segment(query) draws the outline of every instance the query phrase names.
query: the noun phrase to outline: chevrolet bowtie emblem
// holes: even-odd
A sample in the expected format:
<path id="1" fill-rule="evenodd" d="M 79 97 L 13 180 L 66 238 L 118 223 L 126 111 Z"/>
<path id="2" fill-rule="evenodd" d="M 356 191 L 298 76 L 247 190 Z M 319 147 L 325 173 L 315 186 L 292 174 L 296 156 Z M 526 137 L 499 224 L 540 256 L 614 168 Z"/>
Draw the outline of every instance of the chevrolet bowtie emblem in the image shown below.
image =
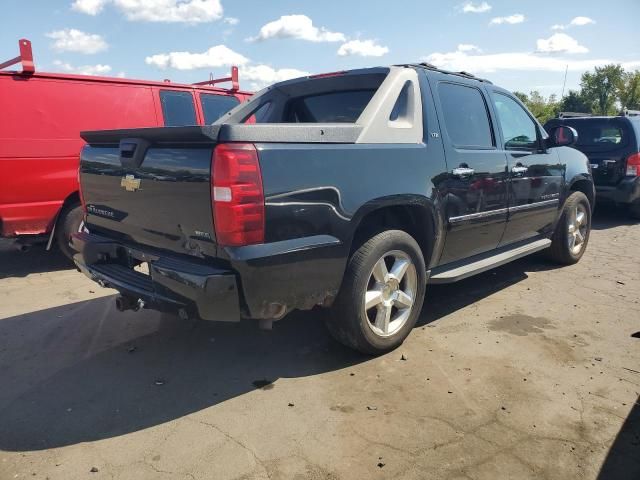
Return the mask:
<path id="1" fill-rule="evenodd" d="M 132 192 L 137 190 L 140 188 L 140 184 L 141 180 L 140 179 L 136 179 L 133 175 L 127 175 L 121 179 L 121 184 L 120 182 L 121 187 L 125 188 L 126 191 Z"/>

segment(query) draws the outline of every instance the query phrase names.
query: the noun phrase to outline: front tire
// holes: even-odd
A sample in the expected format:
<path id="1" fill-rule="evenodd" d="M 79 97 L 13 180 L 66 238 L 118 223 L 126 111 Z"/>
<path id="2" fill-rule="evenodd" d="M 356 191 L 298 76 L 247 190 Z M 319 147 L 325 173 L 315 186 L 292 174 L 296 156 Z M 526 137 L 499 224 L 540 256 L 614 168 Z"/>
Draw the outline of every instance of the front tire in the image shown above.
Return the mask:
<path id="1" fill-rule="evenodd" d="M 69 245 L 70 238 L 72 234 L 80 231 L 83 225 L 84 217 L 82 207 L 78 202 L 67 206 L 63 208 L 57 221 L 55 234 L 57 246 L 66 257 L 72 259 L 74 254 L 76 253 Z"/>
<path id="2" fill-rule="evenodd" d="M 585 252 L 589 238 L 591 229 L 591 208 L 589 200 L 582 192 L 575 191 L 567 198 L 553 236 L 551 237 L 552 243 L 549 249 L 549 255 L 552 260 L 560 264 L 569 265 L 577 263 Z"/>
<path id="3" fill-rule="evenodd" d="M 378 234 L 367 241 L 354 252 L 349 260 L 341 289 L 325 322 L 332 336 L 345 345 L 366 354 L 379 355 L 397 348 L 410 333 L 416 322 L 423 304 L 426 285 L 426 268 L 421 249 L 415 240 L 406 232 L 398 230 L 389 230 Z"/>

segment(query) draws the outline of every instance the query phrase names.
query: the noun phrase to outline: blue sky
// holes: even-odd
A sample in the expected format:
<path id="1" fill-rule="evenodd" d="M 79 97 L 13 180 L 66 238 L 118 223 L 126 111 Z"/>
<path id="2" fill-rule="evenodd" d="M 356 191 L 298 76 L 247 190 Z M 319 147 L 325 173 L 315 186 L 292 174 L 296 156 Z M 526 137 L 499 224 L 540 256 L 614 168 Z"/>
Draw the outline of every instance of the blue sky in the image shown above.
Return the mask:
<path id="1" fill-rule="evenodd" d="M 438 2 L 415 0 L 380 1 L 224 0 L 3 0 L 3 26 L 0 38 L 0 60 L 16 56 L 18 38 L 27 37 L 33 42 L 37 70 L 61 71 L 192 82 L 226 74 L 231 64 L 240 64 L 241 85 L 246 88 L 258 88 L 271 82 L 302 74 L 405 62 L 428 61 L 444 68 L 468 71 L 490 79 L 508 89 L 526 91 L 537 89 L 546 95 L 561 92 L 565 67 L 569 66 L 566 88 L 576 88 L 582 72 L 607 62 L 621 63 L 628 69 L 640 69 L 640 42 L 637 37 L 640 0 L 579 1 L 503 1 L 495 0 Z"/>

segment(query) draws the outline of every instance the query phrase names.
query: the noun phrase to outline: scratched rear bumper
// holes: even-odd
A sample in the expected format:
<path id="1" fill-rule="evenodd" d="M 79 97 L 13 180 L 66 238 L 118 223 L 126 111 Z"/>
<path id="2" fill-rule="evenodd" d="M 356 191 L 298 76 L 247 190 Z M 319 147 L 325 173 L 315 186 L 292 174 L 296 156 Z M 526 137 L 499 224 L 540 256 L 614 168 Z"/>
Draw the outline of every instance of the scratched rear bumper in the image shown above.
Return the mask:
<path id="1" fill-rule="evenodd" d="M 136 300 L 143 300 L 145 308 L 175 313 L 183 310 L 191 316 L 214 321 L 240 321 L 240 303 L 236 276 L 233 271 L 187 260 L 161 255 L 154 251 L 148 251 L 129 247 L 121 243 L 98 235 L 86 233 L 77 233 L 72 236 L 71 245 L 78 252 L 74 257 L 74 261 L 79 269 L 88 277 L 104 286 L 116 289 L 123 295 Z M 147 262 L 149 267 L 149 275 L 134 270 L 133 266 L 141 262 Z"/>

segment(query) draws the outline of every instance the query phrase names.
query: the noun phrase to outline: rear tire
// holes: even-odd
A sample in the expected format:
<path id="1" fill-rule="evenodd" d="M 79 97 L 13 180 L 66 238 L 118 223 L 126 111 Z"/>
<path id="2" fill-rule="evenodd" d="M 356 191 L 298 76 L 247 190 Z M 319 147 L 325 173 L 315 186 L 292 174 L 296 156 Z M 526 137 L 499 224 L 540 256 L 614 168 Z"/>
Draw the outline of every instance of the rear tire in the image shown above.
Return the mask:
<path id="1" fill-rule="evenodd" d="M 416 322 L 423 304 L 426 285 L 426 268 L 421 249 L 413 237 L 401 230 L 388 230 L 373 236 L 356 250 L 349 259 L 341 289 L 326 319 L 327 327 L 334 338 L 345 345 L 366 354 L 379 355 L 397 348 L 410 333 Z"/>
<path id="2" fill-rule="evenodd" d="M 67 256 L 71 260 L 76 252 L 69 245 L 70 238 L 72 234 L 78 232 L 82 228 L 83 222 L 83 211 L 81 205 L 78 203 L 73 203 L 63 208 L 57 221 L 55 234 L 57 246 L 65 256 Z"/>
<path id="3" fill-rule="evenodd" d="M 553 235 L 551 238 L 552 243 L 548 251 L 550 259 L 560 264 L 569 265 L 577 263 L 585 252 L 588 242 L 591 229 L 591 218 L 592 210 L 588 199 L 584 193 L 577 191 L 573 191 L 565 202 L 561 215 Z"/>

